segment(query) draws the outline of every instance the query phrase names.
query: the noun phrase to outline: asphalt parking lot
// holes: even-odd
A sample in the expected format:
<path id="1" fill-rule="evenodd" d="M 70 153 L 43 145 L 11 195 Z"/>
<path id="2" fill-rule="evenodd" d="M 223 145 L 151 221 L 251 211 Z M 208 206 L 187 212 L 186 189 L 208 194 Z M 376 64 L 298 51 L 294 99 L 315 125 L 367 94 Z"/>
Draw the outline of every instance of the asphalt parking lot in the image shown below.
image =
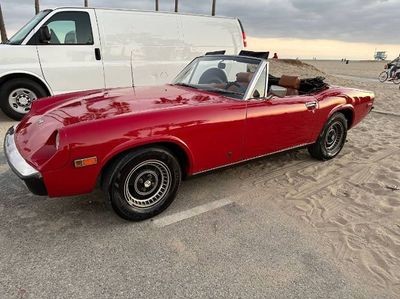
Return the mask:
<path id="1" fill-rule="evenodd" d="M 193 178 L 183 183 L 178 197 L 168 210 L 151 221 L 132 223 L 121 219 L 104 204 L 102 193 L 98 191 L 84 196 L 59 199 L 33 196 L 9 169 L 2 150 L 0 154 L 0 298 L 186 298 L 190 297 L 203 298 L 361 298 L 373 296 L 373 292 L 359 282 L 363 279 L 361 274 L 346 267 L 332 258 L 329 241 L 309 226 L 300 224 L 271 200 L 271 196 L 283 196 L 290 190 L 277 186 L 277 193 L 270 194 L 271 186 L 252 183 L 261 176 L 272 183 L 306 163 L 319 163 L 312 160 L 304 150 L 298 150 Z M 255 173 L 254 169 L 263 164 L 276 170 L 269 175 Z M 1 139 L 11 122 L 0 115 Z"/>

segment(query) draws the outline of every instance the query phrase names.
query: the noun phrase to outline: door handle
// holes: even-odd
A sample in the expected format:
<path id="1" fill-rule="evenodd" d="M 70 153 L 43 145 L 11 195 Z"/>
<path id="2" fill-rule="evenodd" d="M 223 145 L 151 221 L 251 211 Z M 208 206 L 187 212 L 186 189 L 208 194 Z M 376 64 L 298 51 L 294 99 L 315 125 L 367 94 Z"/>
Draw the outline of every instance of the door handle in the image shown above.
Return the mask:
<path id="1" fill-rule="evenodd" d="M 96 60 L 101 60 L 101 53 L 99 48 L 95 48 L 95 56 Z"/>
<path id="2" fill-rule="evenodd" d="M 315 109 L 317 107 L 317 103 L 316 101 L 312 101 L 310 102 L 306 102 L 305 105 L 307 108 L 311 110 L 311 109 Z"/>

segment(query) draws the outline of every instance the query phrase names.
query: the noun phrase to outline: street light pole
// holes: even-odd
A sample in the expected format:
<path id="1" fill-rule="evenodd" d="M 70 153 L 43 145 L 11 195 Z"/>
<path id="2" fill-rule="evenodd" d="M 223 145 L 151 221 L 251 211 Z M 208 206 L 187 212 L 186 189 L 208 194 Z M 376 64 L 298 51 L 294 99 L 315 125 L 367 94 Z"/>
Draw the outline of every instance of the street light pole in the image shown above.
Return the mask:
<path id="1" fill-rule="evenodd" d="M 158 11 L 159 11 L 159 0 L 155 0 L 155 10 Z"/>
<path id="2" fill-rule="evenodd" d="M 37 14 L 41 11 L 40 10 L 39 0 L 36 0 L 34 1 L 35 5 L 35 14 Z"/>
<path id="3" fill-rule="evenodd" d="M 175 12 L 178 12 L 178 0 L 175 0 Z"/>
<path id="4" fill-rule="evenodd" d="M 8 41 L 6 32 L 4 20 L 1 8 L 1 2 L 0 5 L 0 27 L 1 41 L 4 43 Z"/>
<path id="5" fill-rule="evenodd" d="M 216 6 L 216 0 L 212 0 L 212 16 L 215 16 Z"/>
<path id="6" fill-rule="evenodd" d="M 88 0 L 84 0 L 84 7 L 88 7 Z"/>

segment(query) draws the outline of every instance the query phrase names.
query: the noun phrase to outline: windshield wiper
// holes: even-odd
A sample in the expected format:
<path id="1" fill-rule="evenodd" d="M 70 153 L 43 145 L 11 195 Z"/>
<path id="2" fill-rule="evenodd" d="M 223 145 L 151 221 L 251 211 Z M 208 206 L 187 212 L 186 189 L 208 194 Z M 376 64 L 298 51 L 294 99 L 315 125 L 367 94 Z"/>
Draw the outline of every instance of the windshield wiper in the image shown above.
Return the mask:
<path id="1" fill-rule="evenodd" d="M 224 89 L 216 88 L 206 88 L 208 89 L 204 89 L 208 91 L 213 91 L 222 93 L 227 94 L 238 95 L 243 96 L 244 94 L 244 93 L 232 91 Z"/>
<path id="2" fill-rule="evenodd" d="M 200 89 L 194 85 L 185 83 L 174 83 L 176 84 L 172 84 L 175 85 L 187 87 L 193 88 L 196 89 Z"/>

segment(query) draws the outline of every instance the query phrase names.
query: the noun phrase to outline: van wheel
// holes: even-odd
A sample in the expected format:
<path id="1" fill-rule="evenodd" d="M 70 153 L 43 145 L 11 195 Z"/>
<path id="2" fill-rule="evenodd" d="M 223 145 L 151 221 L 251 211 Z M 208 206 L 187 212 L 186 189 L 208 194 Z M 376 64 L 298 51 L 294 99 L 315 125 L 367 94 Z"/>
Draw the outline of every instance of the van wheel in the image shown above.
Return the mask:
<path id="1" fill-rule="evenodd" d="M 123 157 L 116 163 L 106 179 L 109 182 L 108 187 L 108 195 L 112 206 L 115 212 L 121 217 L 128 220 L 139 221 L 150 218 L 164 211 L 172 202 L 175 198 L 181 181 L 181 168 L 176 158 L 166 149 L 153 147 L 142 149 L 129 153 Z"/>
<path id="2" fill-rule="evenodd" d="M 30 111 L 32 102 L 37 99 L 48 95 L 46 91 L 37 83 L 29 79 L 21 78 L 16 78 L 5 82 L 0 88 L 0 106 L 4 113 L 11 118 L 15 120 L 21 120 L 24 115 Z"/>

